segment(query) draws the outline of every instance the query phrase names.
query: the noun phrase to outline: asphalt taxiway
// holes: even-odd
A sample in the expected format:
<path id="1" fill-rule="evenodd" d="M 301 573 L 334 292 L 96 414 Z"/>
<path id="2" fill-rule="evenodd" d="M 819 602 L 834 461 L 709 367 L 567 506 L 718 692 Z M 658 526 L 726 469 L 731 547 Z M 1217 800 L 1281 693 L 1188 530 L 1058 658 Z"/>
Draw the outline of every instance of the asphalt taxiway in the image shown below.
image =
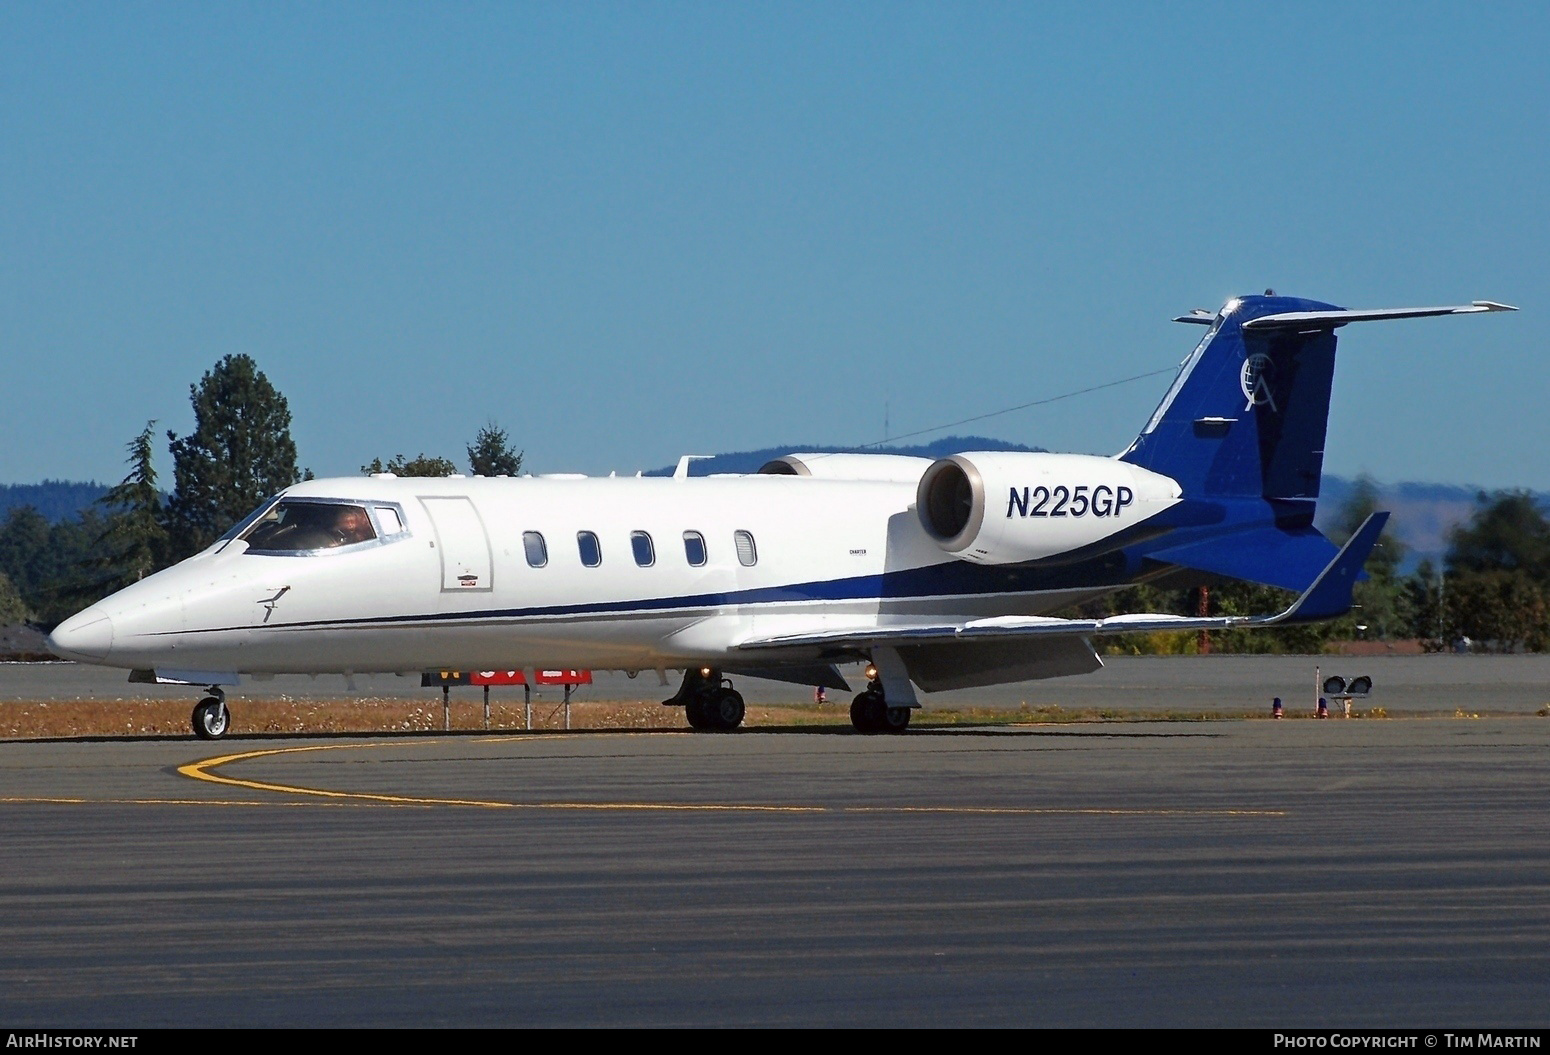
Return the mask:
<path id="1" fill-rule="evenodd" d="M 0 1022 L 35 1026 L 284 1025 L 304 1026 L 687 1025 L 1544 1026 L 1550 1017 L 1550 816 L 1546 797 L 1550 718 L 1134 723 L 861 736 L 847 731 L 551 734 L 414 738 L 0 743 Z"/>

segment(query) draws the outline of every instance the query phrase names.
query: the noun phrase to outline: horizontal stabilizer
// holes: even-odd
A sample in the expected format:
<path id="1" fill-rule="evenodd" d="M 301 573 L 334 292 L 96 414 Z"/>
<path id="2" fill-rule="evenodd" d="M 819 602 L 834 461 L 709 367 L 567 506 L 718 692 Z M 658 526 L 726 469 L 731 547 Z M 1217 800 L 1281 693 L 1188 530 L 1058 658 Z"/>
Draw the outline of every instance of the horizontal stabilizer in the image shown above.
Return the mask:
<path id="1" fill-rule="evenodd" d="M 1468 305 L 1387 309 L 1345 309 L 1293 312 L 1266 315 L 1244 322 L 1241 329 L 1250 332 L 1291 329 L 1296 330 L 1334 328 L 1354 322 L 1386 320 L 1488 312 L 1517 311 L 1517 307 L 1490 301 L 1475 301 Z"/>
<path id="2" fill-rule="evenodd" d="M 1252 531 L 1198 542 L 1146 554 L 1149 558 L 1202 572 L 1255 582 L 1290 590 L 1302 590 L 1326 567 L 1336 554 L 1338 548 L 1315 529 L 1286 533 L 1271 526 Z"/>

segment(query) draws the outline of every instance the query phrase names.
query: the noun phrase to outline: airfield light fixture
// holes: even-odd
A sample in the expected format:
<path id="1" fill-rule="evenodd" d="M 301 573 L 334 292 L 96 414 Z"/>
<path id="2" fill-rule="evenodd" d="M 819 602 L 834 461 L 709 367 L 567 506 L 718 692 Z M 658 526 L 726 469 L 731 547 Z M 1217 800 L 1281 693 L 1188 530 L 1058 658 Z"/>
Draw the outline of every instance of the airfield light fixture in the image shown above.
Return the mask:
<path id="1" fill-rule="evenodd" d="M 1347 692 L 1354 696 L 1364 696 L 1370 694 L 1372 687 L 1372 678 L 1369 676 L 1358 676 L 1350 681 L 1347 687 Z"/>
<path id="2" fill-rule="evenodd" d="M 1346 682 L 1343 677 L 1336 675 L 1325 679 L 1323 683 L 1323 692 L 1327 695 L 1339 695 L 1345 692 L 1346 686 Z"/>

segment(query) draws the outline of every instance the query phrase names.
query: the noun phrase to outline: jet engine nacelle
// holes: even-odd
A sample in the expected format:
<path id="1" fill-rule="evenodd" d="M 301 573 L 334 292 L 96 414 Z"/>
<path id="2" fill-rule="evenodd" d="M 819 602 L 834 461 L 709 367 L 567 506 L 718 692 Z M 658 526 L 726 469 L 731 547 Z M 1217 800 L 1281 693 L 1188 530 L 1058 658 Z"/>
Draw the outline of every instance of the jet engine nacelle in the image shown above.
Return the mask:
<path id="1" fill-rule="evenodd" d="M 820 479 L 915 484 L 933 463 L 928 459 L 902 455 L 794 453 L 770 461 L 760 468 L 759 474 L 807 476 Z"/>
<path id="2" fill-rule="evenodd" d="M 1182 493 L 1178 484 L 1169 478 L 1116 459 L 1081 455 L 1001 452 L 970 452 L 935 461 L 924 473 L 917 487 L 917 512 L 924 530 L 948 553 L 980 564 L 1005 564 L 1036 560 L 1091 547 L 1175 504 Z"/>

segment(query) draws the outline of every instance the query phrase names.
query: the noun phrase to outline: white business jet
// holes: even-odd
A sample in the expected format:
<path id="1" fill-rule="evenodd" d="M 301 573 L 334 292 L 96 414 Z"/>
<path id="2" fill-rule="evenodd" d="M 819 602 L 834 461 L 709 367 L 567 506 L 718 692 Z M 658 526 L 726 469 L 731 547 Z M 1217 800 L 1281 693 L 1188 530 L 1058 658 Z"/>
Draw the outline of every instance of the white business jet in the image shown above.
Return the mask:
<path id="1" fill-rule="evenodd" d="M 1338 327 L 1360 321 L 1513 310 L 1490 301 L 1450 307 L 1356 311 L 1271 294 L 1233 299 L 1214 315 L 1200 311 L 1177 320 L 1209 327 L 1142 432 L 1118 457 L 973 451 L 936 461 L 888 455 L 791 454 L 748 476 L 689 478 L 686 459 L 672 478 L 396 478 L 388 474 L 301 482 L 266 502 L 208 549 L 96 603 L 55 628 L 49 646 L 64 658 L 131 669 L 131 678 L 211 687 L 192 715 L 197 736 L 219 738 L 231 721 L 222 688 L 248 676 L 562 667 L 685 673 L 675 696 L 693 729 L 732 730 L 743 722 L 744 702 L 725 675 L 744 674 L 848 690 L 837 663 L 867 661 L 868 686 L 851 704 L 852 723 L 863 732 L 904 731 L 923 692 L 1093 672 L 1102 665 L 1092 639 L 1114 634 L 1288 624 L 1340 616 L 1388 514 L 1374 514 L 1340 550 L 1314 528 Z M 1139 582 L 1176 583 L 1242 579 L 1300 592 L 1286 611 L 1261 616 L 1187 617 L 1146 613 L 1091 621 L 1048 614 Z"/>

